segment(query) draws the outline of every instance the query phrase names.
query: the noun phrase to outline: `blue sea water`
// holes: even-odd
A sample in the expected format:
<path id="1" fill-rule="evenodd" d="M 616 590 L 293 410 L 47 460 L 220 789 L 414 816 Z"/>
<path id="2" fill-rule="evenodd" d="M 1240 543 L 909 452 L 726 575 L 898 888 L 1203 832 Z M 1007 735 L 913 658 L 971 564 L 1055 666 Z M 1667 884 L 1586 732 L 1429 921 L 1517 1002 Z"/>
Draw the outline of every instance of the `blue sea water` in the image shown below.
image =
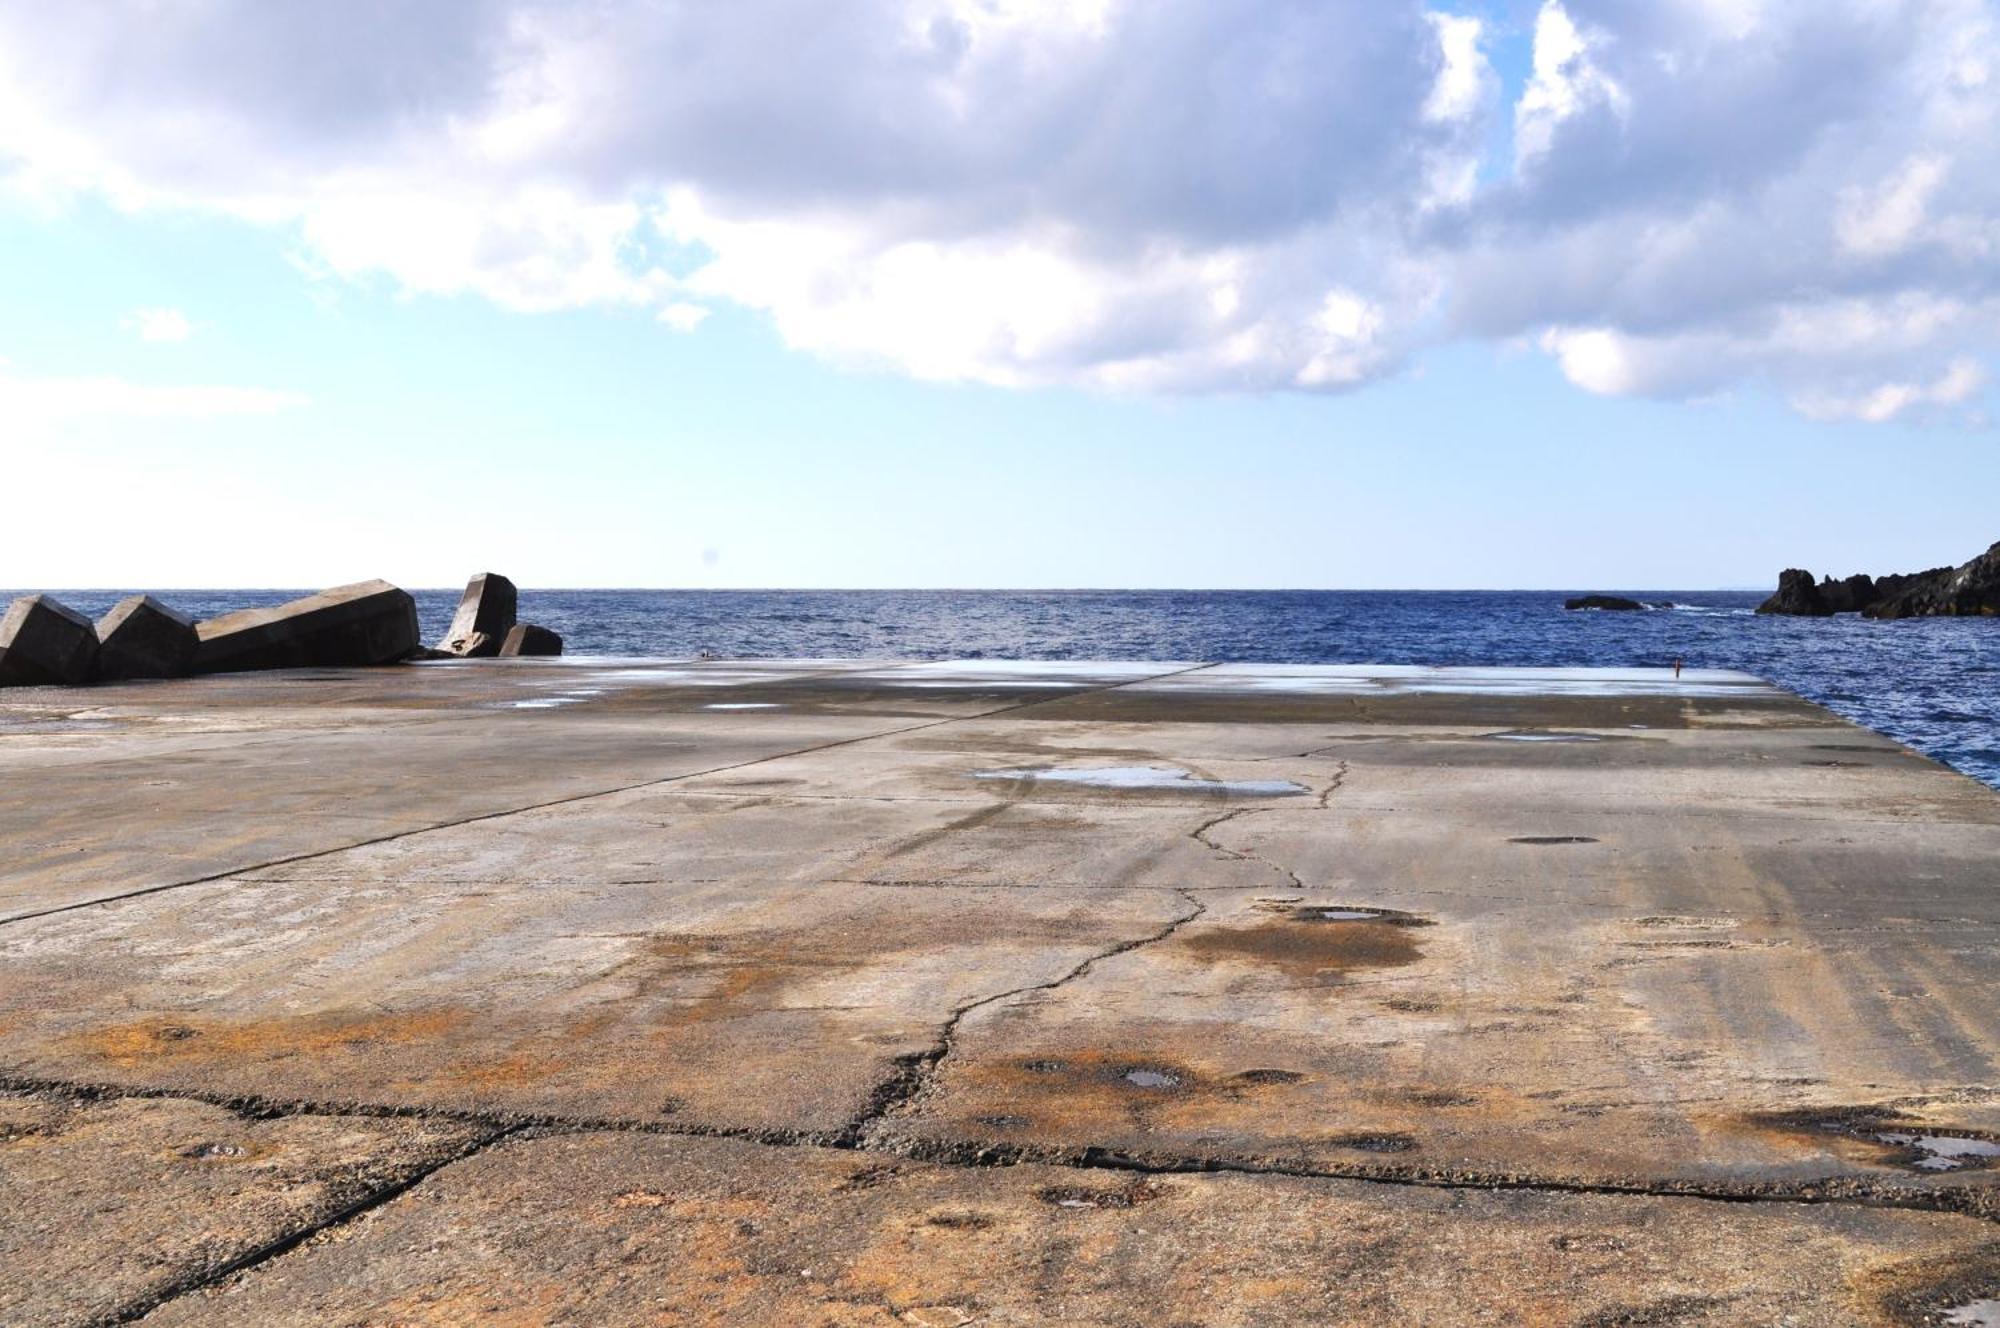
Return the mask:
<path id="1" fill-rule="evenodd" d="M 1759 594 L 1731 592 L 1622 592 L 1673 608 L 1634 612 L 1568 612 L 1561 606 L 1567 592 L 1146 591 L 778 591 L 528 590 L 521 593 L 521 617 L 561 632 L 572 654 L 676 657 L 705 651 L 725 657 L 1069 658 L 1528 666 L 1665 665 L 1680 657 L 1691 667 L 1734 668 L 1760 675 L 2000 788 L 2000 620 L 1947 618 L 1878 623 L 1849 616 L 1818 620 L 1755 616 Z M 162 591 L 160 597 L 199 617 L 250 605 L 280 602 L 303 591 Z M 453 589 L 416 592 L 427 641 L 441 636 L 459 596 Z M 65 601 L 94 617 L 129 591 L 58 592 Z"/>

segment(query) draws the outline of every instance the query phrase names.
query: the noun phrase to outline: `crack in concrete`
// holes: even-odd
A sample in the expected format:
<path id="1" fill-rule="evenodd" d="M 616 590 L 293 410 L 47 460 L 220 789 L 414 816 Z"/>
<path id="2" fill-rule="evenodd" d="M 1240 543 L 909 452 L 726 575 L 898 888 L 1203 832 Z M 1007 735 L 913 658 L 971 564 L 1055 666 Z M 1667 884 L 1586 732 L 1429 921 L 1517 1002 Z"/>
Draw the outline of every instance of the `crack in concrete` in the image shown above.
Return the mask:
<path id="1" fill-rule="evenodd" d="M 352 1201 L 219 1264 L 193 1271 L 132 1301 L 95 1322 L 102 1325 L 119 1325 L 137 1322 L 171 1301 L 202 1291 L 279 1258 L 327 1230 L 349 1222 L 403 1195 L 446 1167 L 465 1160 L 518 1133 L 520 1126 L 498 1126 L 445 1156 L 414 1169 L 395 1180 L 373 1188 Z"/>
<path id="2" fill-rule="evenodd" d="M 601 789 L 402 830 L 338 846 L 280 857 L 258 864 L 235 867 L 184 880 L 153 885 L 106 896 L 0 917 L 0 927 L 93 907 L 224 880 L 444 830 L 728 772 L 886 738 L 898 737 L 952 724 L 979 721 L 1027 709 L 1171 677 L 1212 667 L 1205 663 L 1165 673 L 1018 702 L 972 715 L 952 716 L 833 741 L 730 764 Z"/>
<path id="3" fill-rule="evenodd" d="M 1165 940 L 1207 911 L 1207 906 L 1183 889 L 1176 893 L 1191 906 L 1189 910 L 1148 935 L 1120 942 L 1093 953 L 1056 978 L 981 997 L 955 1007 L 943 1023 L 936 1041 L 923 1051 L 897 1058 L 897 1070 L 874 1089 L 867 1104 L 838 1135 L 842 1146 L 873 1147 L 885 1139 L 889 1119 L 907 1111 L 934 1089 L 937 1072 L 955 1049 L 956 1032 L 964 1019 L 979 1009 L 1026 994 L 1052 991 L 1084 977 L 1100 962 Z"/>

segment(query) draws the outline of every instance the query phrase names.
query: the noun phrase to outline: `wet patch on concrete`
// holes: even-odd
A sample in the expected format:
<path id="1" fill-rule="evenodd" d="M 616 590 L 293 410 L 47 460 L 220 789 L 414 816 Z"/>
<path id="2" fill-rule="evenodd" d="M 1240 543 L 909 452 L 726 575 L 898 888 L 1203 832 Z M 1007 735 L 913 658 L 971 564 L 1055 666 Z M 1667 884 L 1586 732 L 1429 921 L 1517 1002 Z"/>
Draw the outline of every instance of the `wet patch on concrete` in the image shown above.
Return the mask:
<path id="1" fill-rule="evenodd" d="M 1515 844 L 1538 846 L 1546 846 L 1592 844 L 1600 842 L 1595 837 L 1571 835 L 1559 835 L 1557 836 L 1522 836 L 1510 838 L 1508 842 Z"/>
<path id="2" fill-rule="evenodd" d="M 1072 768 L 1047 767 L 974 771 L 975 779 L 1029 782 L 1126 791 L 1168 791 L 1230 796 L 1296 796 L 1309 792 L 1305 786 L 1289 780 L 1220 780 L 1201 778 L 1182 768 L 1145 766 L 1109 766 Z"/>
<path id="3" fill-rule="evenodd" d="M 1260 904 L 1260 912 L 1276 915 L 1247 925 L 1213 925 L 1185 930 L 1171 944 L 1175 950 L 1209 963 L 1231 962 L 1279 970 L 1293 977 L 1307 979 L 1365 969 L 1400 966 L 1414 962 L 1422 952 L 1414 933 L 1433 924 L 1429 919 L 1397 910 L 1344 903 L 1292 905 Z"/>

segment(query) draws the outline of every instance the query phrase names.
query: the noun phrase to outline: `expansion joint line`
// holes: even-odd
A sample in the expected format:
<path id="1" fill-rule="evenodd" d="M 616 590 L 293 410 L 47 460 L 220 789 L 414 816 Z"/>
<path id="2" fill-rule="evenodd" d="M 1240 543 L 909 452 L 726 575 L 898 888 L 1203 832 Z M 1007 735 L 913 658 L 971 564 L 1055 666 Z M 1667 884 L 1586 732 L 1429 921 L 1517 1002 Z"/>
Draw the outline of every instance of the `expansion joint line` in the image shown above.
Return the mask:
<path id="1" fill-rule="evenodd" d="M 0 918 L 0 927 L 165 892 L 192 887 L 398 841 L 425 834 L 677 783 L 854 745 L 911 734 L 953 724 L 981 720 L 1172 677 L 1212 667 L 1205 663 L 1163 673 L 1002 706 L 970 716 L 949 716 L 899 728 L 845 738 L 734 763 L 590 791 L 406 829 L 358 841 L 231 868 L 175 882 L 169 882 Z"/>
<path id="2" fill-rule="evenodd" d="M 97 1322 L 103 1325 L 119 1325 L 137 1322 L 169 1302 L 216 1286 L 228 1279 L 283 1256 L 322 1233 L 352 1221 L 396 1199 L 445 1168 L 465 1160 L 516 1134 L 522 1127 L 514 1124 L 494 1127 L 451 1152 L 371 1190 L 320 1217 L 212 1267 L 192 1272 L 131 1302 Z"/>
<path id="3" fill-rule="evenodd" d="M 1545 1194 L 1678 1199 L 1711 1203 L 1849 1207 L 1941 1213 L 2000 1223 L 2000 1191 L 1974 1186 L 1911 1189 L 1881 1185 L 1869 1177 L 1832 1177 L 1796 1182 L 1588 1180 L 1378 1164 L 1311 1166 L 1212 1156 L 1128 1151 L 1089 1145 L 1073 1147 L 898 1137 L 848 1128 L 836 1133 L 389 1104 L 278 1099 L 198 1090 L 88 1083 L 0 1074 L 0 1092 L 46 1094 L 85 1103 L 122 1100 L 172 1100 L 202 1103 L 259 1120 L 299 1116 L 416 1119 L 485 1127 L 489 1132 L 457 1152 L 332 1214 L 302 1232 L 272 1242 L 217 1269 L 187 1280 L 187 1291 L 203 1287 L 290 1250 L 317 1233 L 386 1203 L 457 1161 L 525 1132 L 638 1134 L 676 1138 L 722 1139 L 772 1148 L 819 1148 L 898 1157 L 959 1170 L 1037 1165 L 1071 1170 L 1156 1175 L 1243 1175 L 1456 1191 L 1516 1191 Z M 138 1314 L 170 1297 L 160 1292 Z M 131 1310 L 106 1322 L 129 1322 Z M 989 1004 L 1014 993 L 1004 993 L 975 1004 Z M 1128 950 L 1151 942 L 1147 938 L 1127 944 Z"/>

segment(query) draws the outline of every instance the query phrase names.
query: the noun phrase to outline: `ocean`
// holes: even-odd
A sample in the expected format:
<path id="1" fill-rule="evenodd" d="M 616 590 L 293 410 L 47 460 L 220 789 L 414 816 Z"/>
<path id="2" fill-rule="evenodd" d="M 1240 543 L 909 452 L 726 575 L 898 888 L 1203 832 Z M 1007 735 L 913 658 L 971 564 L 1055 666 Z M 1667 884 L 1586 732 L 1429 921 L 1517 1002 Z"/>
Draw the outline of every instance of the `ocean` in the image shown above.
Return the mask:
<path id="1" fill-rule="evenodd" d="M 571 655 L 781 657 L 1123 659 L 1530 666 L 1638 666 L 1671 664 L 1739 669 L 1761 676 L 2000 788 L 2000 621 L 1974 618 L 1872 622 L 1849 616 L 1815 620 L 1756 616 L 1759 592 L 1611 591 L 1673 607 L 1637 612 L 1566 612 L 1567 592 L 1219 591 L 791 591 L 523 590 L 520 617 L 561 632 Z M 197 617 L 297 597 L 296 590 L 158 591 L 162 599 Z M 427 641 L 440 637 L 459 598 L 456 588 L 415 592 Z M 94 617 L 130 591 L 58 591 L 63 601 Z"/>

